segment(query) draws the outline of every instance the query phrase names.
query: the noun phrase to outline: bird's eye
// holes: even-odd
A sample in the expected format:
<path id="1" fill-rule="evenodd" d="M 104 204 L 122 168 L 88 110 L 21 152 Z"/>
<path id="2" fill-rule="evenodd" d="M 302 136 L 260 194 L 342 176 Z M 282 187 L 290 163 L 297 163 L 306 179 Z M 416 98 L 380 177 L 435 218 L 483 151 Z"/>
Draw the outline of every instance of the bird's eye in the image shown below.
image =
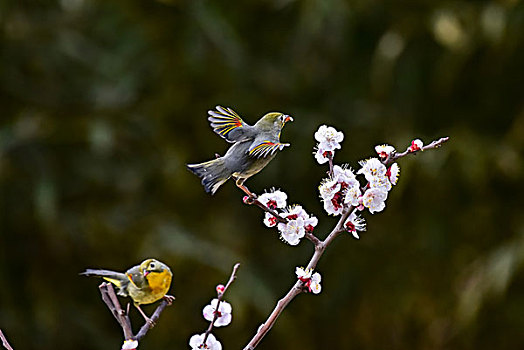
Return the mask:
<path id="1" fill-rule="evenodd" d="M 155 264 L 153 263 L 150 264 L 150 269 L 154 269 L 155 268 Z"/>

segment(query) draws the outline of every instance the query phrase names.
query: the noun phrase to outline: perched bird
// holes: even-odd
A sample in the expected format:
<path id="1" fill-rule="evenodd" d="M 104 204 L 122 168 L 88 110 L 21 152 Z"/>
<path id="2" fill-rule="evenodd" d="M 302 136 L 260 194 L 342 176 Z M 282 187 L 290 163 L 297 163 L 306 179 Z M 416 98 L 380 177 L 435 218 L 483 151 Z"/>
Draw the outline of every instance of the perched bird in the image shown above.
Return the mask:
<path id="1" fill-rule="evenodd" d="M 188 164 L 187 168 L 202 179 L 202 183 L 207 193 L 214 194 L 222 184 L 232 177 L 235 179 L 236 185 L 252 198 L 257 197 L 248 190 L 244 183 L 247 179 L 261 171 L 275 156 L 277 151 L 290 144 L 280 143 L 281 130 L 286 123 L 293 120 L 291 116 L 278 112 L 267 113 L 252 126 L 244 122 L 238 114 L 230 108 L 216 106 L 216 110 L 208 110 L 210 124 L 214 131 L 228 142 L 233 143 L 224 156 L 205 162 L 197 164 Z"/>
<path id="2" fill-rule="evenodd" d="M 141 304 L 148 304 L 152 303 L 164 297 L 170 303 L 174 300 L 174 296 L 166 295 L 170 287 L 172 278 L 172 273 L 169 267 L 160 261 L 153 259 L 146 259 L 140 265 L 134 266 L 129 269 L 124 273 L 107 270 L 97 269 L 88 269 L 80 275 L 101 277 L 110 282 L 120 289 L 117 294 L 125 297 L 129 296 L 133 301 L 135 306 L 139 311 L 147 322 L 154 324 L 149 317 L 147 317 L 140 307 Z"/>

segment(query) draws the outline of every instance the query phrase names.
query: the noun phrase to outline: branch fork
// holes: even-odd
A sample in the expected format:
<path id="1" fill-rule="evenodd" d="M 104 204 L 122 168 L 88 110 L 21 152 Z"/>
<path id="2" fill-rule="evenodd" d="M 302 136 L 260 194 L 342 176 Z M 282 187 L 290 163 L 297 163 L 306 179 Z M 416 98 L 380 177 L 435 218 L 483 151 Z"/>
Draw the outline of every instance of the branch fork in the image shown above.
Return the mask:
<path id="1" fill-rule="evenodd" d="M 150 319 L 153 322 L 145 322 L 136 335 L 133 333 L 130 319 L 128 315 L 129 311 L 129 303 L 127 306 L 126 310 L 123 309 L 114 290 L 112 283 L 103 282 L 99 287 L 102 299 L 113 315 L 121 327 L 124 334 L 125 340 L 141 340 L 155 324 L 166 307 L 172 304 L 174 297 L 168 296 L 164 297 L 164 298 L 155 310 Z"/>

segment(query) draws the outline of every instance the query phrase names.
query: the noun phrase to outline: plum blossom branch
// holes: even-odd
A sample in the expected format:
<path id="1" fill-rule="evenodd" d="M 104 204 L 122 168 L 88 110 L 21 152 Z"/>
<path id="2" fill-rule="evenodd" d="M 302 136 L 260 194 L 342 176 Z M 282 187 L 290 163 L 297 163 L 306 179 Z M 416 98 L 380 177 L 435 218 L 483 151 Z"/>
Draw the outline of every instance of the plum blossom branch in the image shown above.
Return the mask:
<path id="1" fill-rule="evenodd" d="M 255 205 L 262 209 L 264 211 L 270 214 L 274 217 L 277 222 L 286 223 L 287 223 L 287 219 L 282 217 L 274 210 L 265 205 L 255 198 L 247 196 L 244 196 L 243 201 L 246 204 L 251 205 Z"/>
<path id="2" fill-rule="evenodd" d="M 388 145 L 376 146 L 376 151 L 381 159 L 373 158 L 360 162 L 361 168 L 356 174 L 365 176 L 367 184 L 362 187 L 350 168 L 333 165 L 334 150 L 339 148 L 344 135 L 331 127 L 321 126 L 315 134 L 315 138 L 319 143 L 316 147 L 315 158 L 319 164 L 329 162 L 329 178 L 325 179 L 319 188 L 324 205 L 324 209 L 331 215 L 341 215 L 335 226 L 325 239 L 321 240 L 312 234 L 312 227 L 317 225 L 315 221 L 306 232 L 314 238 L 309 238 L 306 233 L 297 238 L 284 236 L 288 233 L 283 227 L 292 226 L 291 232 L 297 224 L 293 222 L 299 217 L 303 218 L 302 223 L 303 227 L 307 227 L 309 217 L 299 205 L 299 211 L 292 209 L 282 215 L 289 220 L 285 223 L 279 222 L 277 226 L 276 220 L 266 214 L 264 221 L 268 227 L 278 226 L 283 238 L 291 245 L 297 245 L 300 237 L 307 237 L 314 243 L 315 249 L 305 269 L 297 268 L 298 279 L 283 298 L 279 300 L 267 319 L 259 328 L 244 350 L 253 350 L 274 325 L 277 319 L 290 302 L 301 293 L 309 291 L 320 293 L 320 275 L 313 272 L 325 251 L 340 234 L 346 231 L 358 239 L 358 231 L 365 231 L 365 222 L 356 212 L 368 209 L 371 214 L 384 210 L 388 193 L 397 182 L 400 171 L 399 167 L 394 161 L 409 154 L 439 147 L 450 138 L 445 137 L 424 146 L 421 140 L 414 140 L 404 153 L 396 153 L 394 147 Z M 275 198 L 283 195 L 275 194 Z"/>
<path id="3" fill-rule="evenodd" d="M 135 336 L 133 333 L 130 319 L 128 315 L 129 307 L 125 310 L 122 308 L 111 283 L 104 282 L 99 287 L 102 299 L 113 315 L 121 327 L 124 334 L 124 345 L 122 349 L 136 349 L 138 346 L 138 341 L 142 339 L 152 327 L 159 318 L 161 314 L 167 306 L 171 305 L 171 299 L 167 298 L 162 300 L 162 301 L 155 310 L 151 318 L 152 323 L 146 321 Z"/>
<path id="4" fill-rule="evenodd" d="M 192 350 L 206 349 L 209 350 L 222 350 L 222 345 L 211 332 L 214 327 L 226 326 L 230 324 L 232 319 L 232 306 L 223 299 L 225 293 L 236 278 L 237 271 L 240 265 L 239 263 L 236 263 L 233 268 L 232 272 L 228 281 L 225 286 L 221 284 L 216 286 L 217 298 L 213 299 L 210 304 L 205 306 L 203 310 L 203 315 L 206 320 L 211 322 L 205 332 L 201 334 L 193 334 L 189 340 L 189 344 Z"/>
<path id="5" fill-rule="evenodd" d="M 267 319 L 258 330 L 251 340 L 244 348 L 244 350 L 251 350 L 255 349 L 266 334 L 270 331 L 277 319 L 287 306 L 295 297 L 304 292 L 304 282 L 299 279 L 291 288 L 285 296 L 277 302 L 275 307 Z M 343 224 L 349 214 L 349 210 L 347 210 L 341 217 L 335 226 L 323 242 L 319 240 L 319 243 L 315 245 L 315 250 L 308 264 L 306 269 L 313 271 L 316 267 L 319 261 L 326 249 L 340 233 L 344 232 Z"/>
<path id="6" fill-rule="evenodd" d="M 411 145 L 404 152 L 400 153 L 394 153 L 389 156 L 386 161 L 384 165 L 388 165 L 394 162 L 398 159 L 403 157 L 409 154 L 414 154 L 418 152 L 441 147 L 443 144 L 449 140 L 449 137 L 443 137 L 433 141 L 429 144 L 421 147 L 422 141 L 418 140 L 413 140 Z M 416 142 L 419 141 L 420 143 Z"/>
<path id="7" fill-rule="evenodd" d="M 285 228 L 295 219 L 297 219 L 300 212 L 301 219 L 305 220 L 310 223 L 309 228 L 297 233 L 300 238 L 304 237 L 310 241 L 316 246 L 320 243 L 320 240 L 311 232 L 316 224 L 316 218 L 311 217 L 300 208 L 297 213 L 288 210 L 288 213 L 278 213 L 276 209 L 284 209 L 286 206 L 287 195 L 279 190 L 272 189 L 272 191 L 261 195 L 256 198 L 248 196 L 243 197 L 243 203 L 250 205 L 254 204 L 266 212 L 266 217 L 263 222 L 269 227 L 276 226 Z M 283 232 L 282 238 L 292 245 L 298 243 L 297 239 L 289 240 Z"/>
<path id="8" fill-rule="evenodd" d="M 233 268 L 231 275 L 225 287 L 222 285 L 217 286 L 217 302 L 216 309 L 219 310 L 223 297 L 229 286 L 233 283 L 236 278 L 237 271 L 241 263 L 236 263 Z M 206 344 L 206 342 L 220 313 L 217 310 L 213 314 L 213 318 L 204 334 L 205 334 L 203 339 L 202 344 Z"/>
<path id="9" fill-rule="evenodd" d="M 9 343 L 7 339 L 1 329 L 0 330 L 0 338 L 5 349 L 9 350 L 13 350 L 13 349 Z"/>

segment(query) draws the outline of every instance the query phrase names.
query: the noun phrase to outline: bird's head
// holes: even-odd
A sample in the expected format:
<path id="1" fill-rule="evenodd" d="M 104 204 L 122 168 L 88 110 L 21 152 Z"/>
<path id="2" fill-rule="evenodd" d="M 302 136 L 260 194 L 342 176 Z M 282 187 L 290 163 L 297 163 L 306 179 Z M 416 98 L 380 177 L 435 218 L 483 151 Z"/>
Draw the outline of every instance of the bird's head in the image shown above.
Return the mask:
<path id="1" fill-rule="evenodd" d="M 168 271 L 170 269 L 163 263 L 155 259 L 147 259 L 142 262 L 140 266 L 140 270 L 144 277 L 147 277 L 150 273 L 156 274 L 164 272 L 167 268 Z"/>
<path id="2" fill-rule="evenodd" d="M 293 121 L 293 118 L 291 116 L 278 112 L 271 112 L 264 115 L 257 123 L 260 126 L 265 128 L 281 130 L 287 122 Z"/>

